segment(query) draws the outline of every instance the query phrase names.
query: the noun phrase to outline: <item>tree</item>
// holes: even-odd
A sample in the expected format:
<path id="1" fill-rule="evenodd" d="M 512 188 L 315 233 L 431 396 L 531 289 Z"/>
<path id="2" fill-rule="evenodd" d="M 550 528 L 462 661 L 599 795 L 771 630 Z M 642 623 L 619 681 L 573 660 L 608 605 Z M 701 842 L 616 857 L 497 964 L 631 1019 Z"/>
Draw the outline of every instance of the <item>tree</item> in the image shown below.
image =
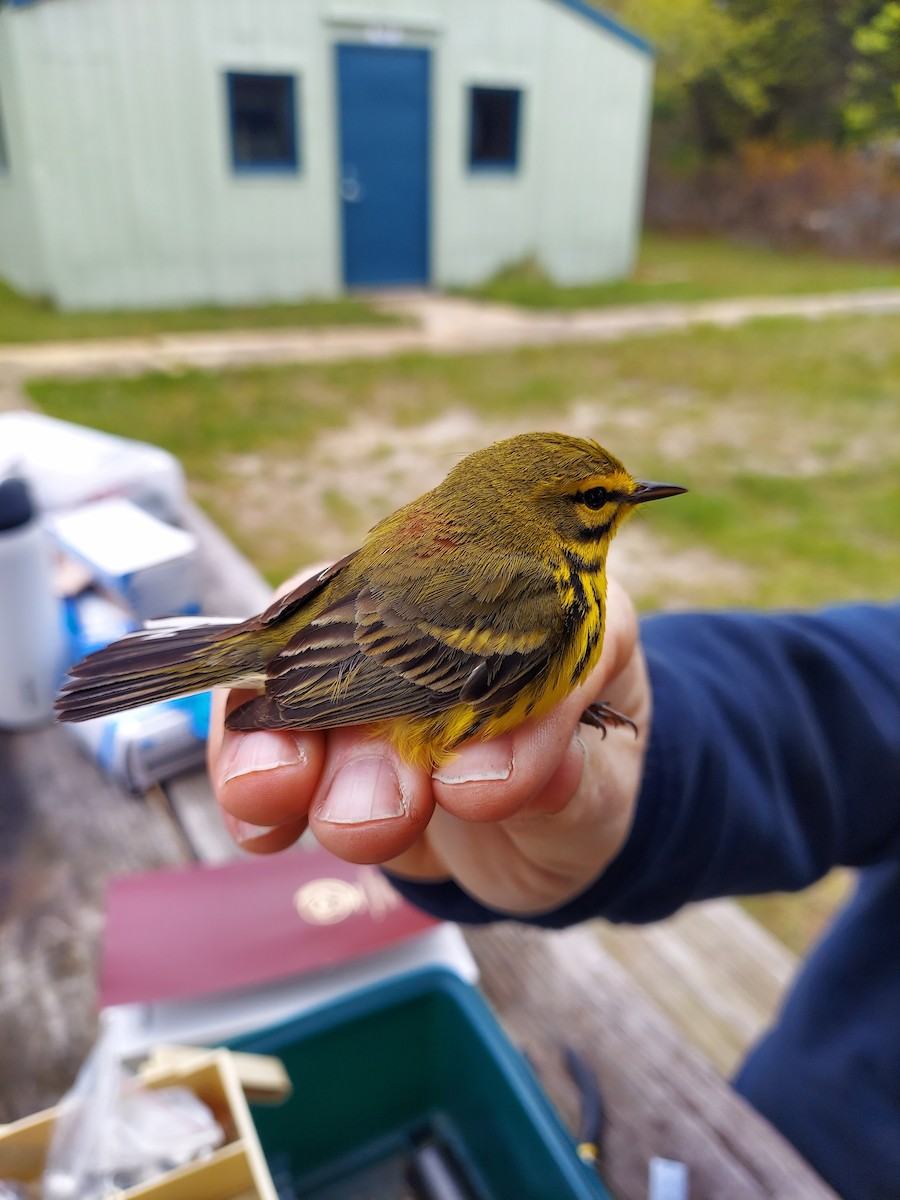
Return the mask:
<path id="1" fill-rule="evenodd" d="M 656 140 L 670 151 L 694 148 L 704 159 L 728 153 L 746 139 L 769 137 L 788 144 L 819 139 L 836 143 L 862 135 L 868 136 L 896 128 L 900 93 L 900 4 L 897 0 L 677 0 L 612 0 L 619 17 L 643 32 L 657 48 Z"/>
<path id="2" fill-rule="evenodd" d="M 858 57 L 850 66 L 850 96 L 844 110 L 845 125 L 852 135 L 863 137 L 886 132 L 900 137 L 900 4 L 895 0 L 883 4 L 867 23 L 858 25 L 853 32 L 853 45 Z"/>

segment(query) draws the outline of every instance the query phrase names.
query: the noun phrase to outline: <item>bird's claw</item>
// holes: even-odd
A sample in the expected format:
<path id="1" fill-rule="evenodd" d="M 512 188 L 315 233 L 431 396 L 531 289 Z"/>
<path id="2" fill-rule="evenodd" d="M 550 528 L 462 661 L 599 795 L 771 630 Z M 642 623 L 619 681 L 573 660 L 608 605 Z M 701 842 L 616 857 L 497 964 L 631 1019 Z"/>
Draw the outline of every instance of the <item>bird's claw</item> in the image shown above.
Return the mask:
<path id="1" fill-rule="evenodd" d="M 631 728 L 636 739 L 638 735 L 638 727 L 634 721 L 603 701 L 596 701 L 589 705 L 581 715 L 580 722 L 601 730 L 603 738 L 605 738 L 609 727 L 617 728 L 627 726 Z"/>

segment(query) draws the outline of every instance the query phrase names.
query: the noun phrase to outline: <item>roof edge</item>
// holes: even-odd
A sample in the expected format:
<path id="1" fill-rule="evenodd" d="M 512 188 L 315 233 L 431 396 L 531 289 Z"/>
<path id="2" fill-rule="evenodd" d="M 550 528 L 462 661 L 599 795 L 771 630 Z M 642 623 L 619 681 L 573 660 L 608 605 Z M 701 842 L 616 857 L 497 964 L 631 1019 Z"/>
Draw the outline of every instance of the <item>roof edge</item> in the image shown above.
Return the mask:
<path id="1" fill-rule="evenodd" d="M 590 22 L 623 41 L 639 51 L 651 57 L 655 57 L 655 50 L 651 43 L 607 13 L 582 0 L 555 0 L 562 6 L 580 15 Z M 34 4 L 37 0 L 0 0 L 0 7 L 28 7 Z"/>
<path id="2" fill-rule="evenodd" d="M 564 7 L 579 14 L 592 23 L 602 28 L 639 51 L 651 57 L 655 57 L 655 51 L 651 43 L 613 17 L 583 0 L 556 0 Z"/>

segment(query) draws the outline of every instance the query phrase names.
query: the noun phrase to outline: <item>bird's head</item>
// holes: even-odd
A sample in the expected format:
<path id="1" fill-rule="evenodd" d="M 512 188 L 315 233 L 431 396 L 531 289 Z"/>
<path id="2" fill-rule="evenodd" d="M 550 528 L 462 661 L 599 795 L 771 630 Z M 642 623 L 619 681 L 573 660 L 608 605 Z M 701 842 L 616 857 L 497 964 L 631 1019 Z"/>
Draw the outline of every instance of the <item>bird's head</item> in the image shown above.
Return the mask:
<path id="1" fill-rule="evenodd" d="M 605 546 L 621 523 L 638 504 L 686 492 L 683 486 L 635 479 L 616 458 L 594 441 L 555 433 L 529 433 L 498 442 L 466 458 L 447 479 L 459 472 L 460 483 L 465 477 L 468 488 L 493 491 L 503 509 L 536 519 L 546 527 L 548 523 L 567 545 L 584 553 L 592 546 Z"/>

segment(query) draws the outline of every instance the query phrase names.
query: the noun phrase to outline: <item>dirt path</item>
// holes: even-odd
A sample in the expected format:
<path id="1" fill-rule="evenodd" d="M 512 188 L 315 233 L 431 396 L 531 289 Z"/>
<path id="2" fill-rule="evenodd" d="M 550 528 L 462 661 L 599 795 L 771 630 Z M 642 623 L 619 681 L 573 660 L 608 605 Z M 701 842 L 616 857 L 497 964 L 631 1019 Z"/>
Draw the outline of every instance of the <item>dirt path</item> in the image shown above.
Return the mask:
<path id="1" fill-rule="evenodd" d="M 9 407 L 20 382 L 32 377 L 132 374 L 190 368 L 217 370 L 256 364 L 320 362 L 356 358 L 382 358 L 410 352 L 467 353 L 530 345 L 611 340 L 707 325 L 727 327 L 760 317 L 799 317 L 814 319 L 840 314 L 900 313 L 900 289 L 881 289 L 819 295 L 734 299 L 684 304 L 651 304 L 589 310 L 533 311 L 430 293 L 396 293 L 375 298 L 376 305 L 410 319 L 409 326 L 174 334 L 143 338 L 104 339 L 36 344 L 0 344 L 0 407 Z"/>

